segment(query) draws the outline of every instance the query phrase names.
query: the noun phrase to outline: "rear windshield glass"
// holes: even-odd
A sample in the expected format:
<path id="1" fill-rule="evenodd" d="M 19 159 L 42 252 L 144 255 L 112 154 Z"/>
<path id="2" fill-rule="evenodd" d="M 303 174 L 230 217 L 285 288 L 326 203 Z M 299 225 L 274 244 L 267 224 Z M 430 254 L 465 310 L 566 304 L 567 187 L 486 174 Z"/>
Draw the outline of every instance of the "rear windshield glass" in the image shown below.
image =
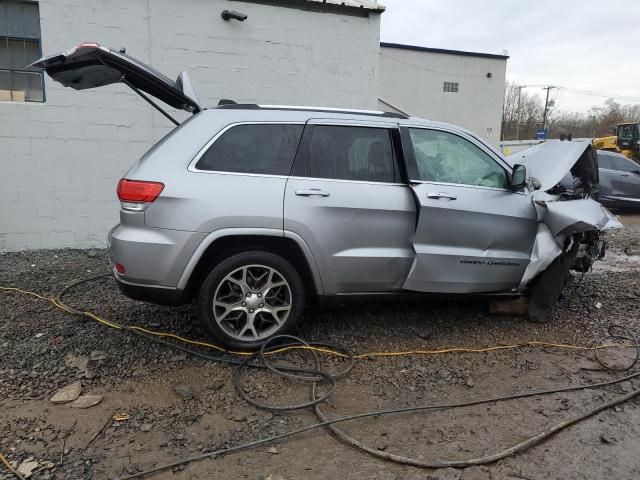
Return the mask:
<path id="1" fill-rule="evenodd" d="M 248 124 L 234 126 L 225 132 L 213 143 L 196 164 L 196 168 L 200 170 L 277 175 L 288 175 L 291 169 L 292 164 L 304 125 L 276 124 Z"/>

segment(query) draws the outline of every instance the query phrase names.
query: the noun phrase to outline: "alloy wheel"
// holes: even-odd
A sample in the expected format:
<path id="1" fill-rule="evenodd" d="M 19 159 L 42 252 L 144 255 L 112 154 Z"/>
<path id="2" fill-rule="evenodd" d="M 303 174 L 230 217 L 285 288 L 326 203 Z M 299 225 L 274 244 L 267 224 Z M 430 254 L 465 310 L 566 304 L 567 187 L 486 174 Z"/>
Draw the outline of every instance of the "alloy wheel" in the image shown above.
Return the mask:
<path id="1" fill-rule="evenodd" d="M 291 311 L 292 305 L 292 294 L 290 285 L 281 273 L 274 268 L 265 265 L 253 264 L 235 269 L 223 278 L 216 288 L 212 304 L 214 318 L 219 327 L 228 335 L 238 340 L 245 341 L 263 340 L 271 335 L 285 323 Z"/>

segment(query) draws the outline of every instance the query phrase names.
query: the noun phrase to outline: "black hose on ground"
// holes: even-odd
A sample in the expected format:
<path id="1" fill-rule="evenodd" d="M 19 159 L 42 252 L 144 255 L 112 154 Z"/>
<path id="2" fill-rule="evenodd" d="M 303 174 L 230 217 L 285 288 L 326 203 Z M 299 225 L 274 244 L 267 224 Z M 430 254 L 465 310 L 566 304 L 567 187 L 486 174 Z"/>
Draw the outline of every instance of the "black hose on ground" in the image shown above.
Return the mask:
<path id="1" fill-rule="evenodd" d="M 383 460 L 424 468 L 438 468 L 449 467 L 460 468 L 491 463 L 527 449 L 543 441 L 559 431 L 596 414 L 640 395 L 640 388 L 569 418 L 534 435 L 519 443 L 490 455 L 468 459 L 423 461 L 371 448 L 343 432 L 336 425 L 343 422 L 364 418 L 387 415 L 461 408 L 543 395 L 598 388 L 638 378 L 640 371 L 614 380 L 585 385 L 538 391 L 457 403 L 418 406 L 369 412 L 330 419 L 320 410 L 320 404 L 327 400 L 336 387 L 336 380 L 350 372 L 354 362 L 353 355 L 332 345 L 308 342 L 293 336 L 276 336 L 265 342 L 259 352 L 242 360 L 226 356 L 212 356 L 153 336 L 127 326 L 117 324 L 124 331 L 208 360 L 235 365 L 234 385 L 241 397 L 254 406 L 268 410 L 289 411 L 312 407 L 320 422 L 281 434 L 224 449 L 207 452 L 120 478 L 119 480 L 128 480 L 142 477 L 204 459 L 222 456 L 268 444 L 315 429 L 326 427 L 342 442 Z M 311 382 L 311 399 L 307 403 L 285 406 L 274 406 L 258 402 L 247 395 L 241 383 L 241 376 L 245 367 L 266 369 L 283 378 Z M 640 356 L 640 341 L 628 328 L 613 324 L 609 329 L 609 335 L 594 346 L 596 358 L 606 370 L 628 371 L 636 365 Z M 610 367 L 598 357 L 598 351 L 608 338 L 632 341 L 636 351 L 634 361 L 624 368 Z M 265 354 L 293 346 L 312 353 L 315 368 L 311 369 L 273 363 Z M 323 371 L 317 353 L 310 346 L 328 347 L 341 352 L 348 358 L 348 365 L 341 371 L 334 374 Z M 62 295 L 75 286 L 106 275 L 99 275 L 75 282 L 65 287 L 56 297 L 56 301 L 72 313 L 83 315 L 87 314 L 62 303 Z M 324 394 L 317 396 L 316 390 L 319 380 L 331 385 Z M 282 340 L 288 340 L 285 344 L 270 345 Z M 625 336 L 615 331 L 625 331 Z"/>

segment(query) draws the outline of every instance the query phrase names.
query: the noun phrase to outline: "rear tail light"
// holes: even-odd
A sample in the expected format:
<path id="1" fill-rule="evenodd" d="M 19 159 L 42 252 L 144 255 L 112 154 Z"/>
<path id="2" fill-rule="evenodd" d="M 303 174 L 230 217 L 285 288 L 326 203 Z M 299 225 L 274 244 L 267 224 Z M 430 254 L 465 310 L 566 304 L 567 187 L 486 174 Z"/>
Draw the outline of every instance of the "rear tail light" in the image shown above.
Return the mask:
<path id="1" fill-rule="evenodd" d="M 115 269 L 117 273 L 121 274 L 125 274 L 126 271 L 125 266 L 119 263 L 115 263 Z"/>
<path id="2" fill-rule="evenodd" d="M 155 201 L 164 188 L 164 183 L 145 181 L 131 180 L 122 178 L 119 182 L 117 189 L 117 194 L 123 209 L 135 211 L 142 211 L 151 203 Z"/>

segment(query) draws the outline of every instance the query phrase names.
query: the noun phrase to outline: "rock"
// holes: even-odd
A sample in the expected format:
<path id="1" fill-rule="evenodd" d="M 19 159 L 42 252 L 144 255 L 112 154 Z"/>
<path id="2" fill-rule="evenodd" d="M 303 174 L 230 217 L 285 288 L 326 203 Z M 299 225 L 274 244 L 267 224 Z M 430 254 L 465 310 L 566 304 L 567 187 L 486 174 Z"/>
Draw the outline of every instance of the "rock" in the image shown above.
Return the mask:
<path id="1" fill-rule="evenodd" d="M 209 390 L 216 391 L 220 390 L 225 384 L 224 380 L 218 379 L 214 379 L 208 384 L 206 388 Z"/>
<path id="2" fill-rule="evenodd" d="M 30 478 L 33 472 L 39 465 L 37 461 L 28 461 L 28 459 L 21 463 L 17 469 L 18 473 L 19 473 L 25 478 Z"/>
<path id="3" fill-rule="evenodd" d="M 96 364 L 93 360 L 89 360 L 86 364 L 84 372 L 84 378 L 89 379 L 91 379 L 95 378 L 97 374 L 96 369 Z"/>
<path id="4" fill-rule="evenodd" d="M 604 433 L 600 435 L 600 439 L 602 443 L 609 444 L 613 444 L 617 443 L 617 439 L 613 436 L 612 435 L 607 433 Z"/>
<path id="5" fill-rule="evenodd" d="M 44 336 L 46 334 L 42 333 L 37 333 L 35 336 L 35 338 L 40 338 Z"/>
<path id="6" fill-rule="evenodd" d="M 273 454 L 279 454 L 279 452 L 277 448 L 273 446 L 272 446 L 267 449 L 267 451 L 268 453 Z"/>
<path id="7" fill-rule="evenodd" d="M 265 477 L 261 477 L 264 479 L 262 480 L 287 480 L 286 478 L 280 475 L 276 474 L 270 474 Z"/>
<path id="8" fill-rule="evenodd" d="M 433 337 L 433 333 L 429 331 L 422 331 L 418 333 L 417 334 L 417 335 L 420 339 L 427 340 L 431 339 Z"/>
<path id="9" fill-rule="evenodd" d="M 81 393 L 82 387 L 79 381 L 64 387 L 56 392 L 56 394 L 49 400 L 53 403 L 66 403 L 71 402 L 77 399 Z"/>
<path id="10" fill-rule="evenodd" d="M 174 391 L 184 400 L 190 400 L 193 398 L 193 394 L 192 389 L 185 385 L 178 385 L 174 387 Z"/>
<path id="11" fill-rule="evenodd" d="M 629 393 L 634 390 L 633 386 L 630 381 L 623 381 L 625 382 L 621 382 L 619 385 L 621 389 L 624 393 Z"/>
<path id="12" fill-rule="evenodd" d="M 97 362 L 100 362 L 106 360 L 107 356 L 107 355 L 104 351 L 95 350 L 91 352 L 90 356 L 90 360 Z"/>
<path id="13" fill-rule="evenodd" d="M 595 306 L 597 309 L 601 309 L 603 305 L 602 304 L 601 302 L 597 302 L 595 305 Z"/>
<path id="14" fill-rule="evenodd" d="M 154 424 L 149 423 L 145 423 L 140 426 L 140 430 L 144 432 L 148 432 L 152 429 L 153 425 Z"/>
<path id="15" fill-rule="evenodd" d="M 475 385 L 473 379 L 470 377 L 466 379 L 466 381 L 465 385 L 469 388 L 473 388 Z"/>
<path id="16" fill-rule="evenodd" d="M 74 401 L 69 405 L 73 408 L 79 408 L 83 409 L 92 407 L 100 403 L 103 397 L 102 395 L 81 395 Z"/>

